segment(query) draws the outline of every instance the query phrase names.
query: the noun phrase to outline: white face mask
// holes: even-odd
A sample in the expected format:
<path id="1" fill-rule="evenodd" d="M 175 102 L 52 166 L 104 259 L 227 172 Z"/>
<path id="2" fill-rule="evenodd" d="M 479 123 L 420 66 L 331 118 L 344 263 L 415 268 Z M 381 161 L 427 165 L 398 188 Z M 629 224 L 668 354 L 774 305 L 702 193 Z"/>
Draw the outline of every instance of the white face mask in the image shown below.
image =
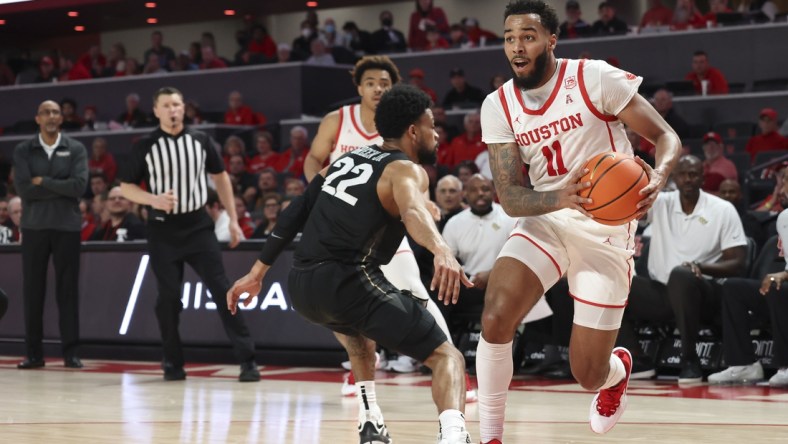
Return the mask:
<path id="1" fill-rule="evenodd" d="M 302 29 L 301 33 L 304 38 L 309 38 L 311 35 L 311 29 L 307 28 L 303 28 L 305 29 Z"/>

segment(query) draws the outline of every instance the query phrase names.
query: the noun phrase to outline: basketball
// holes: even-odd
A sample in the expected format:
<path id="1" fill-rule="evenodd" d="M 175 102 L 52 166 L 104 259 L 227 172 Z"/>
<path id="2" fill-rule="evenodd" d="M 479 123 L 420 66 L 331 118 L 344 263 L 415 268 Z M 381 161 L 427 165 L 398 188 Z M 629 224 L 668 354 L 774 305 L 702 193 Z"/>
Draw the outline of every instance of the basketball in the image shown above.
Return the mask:
<path id="1" fill-rule="evenodd" d="M 639 193 L 649 182 L 648 174 L 643 168 L 632 156 L 626 154 L 614 152 L 604 152 L 594 156 L 586 162 L 584 168 L 589 170 L 579 181 L 584 182 L 589 181 L 591 186 L 582 190 L 578 194 L 583 197 L 588 197 L 594 201 L 590 204 L 582 204 L 583 208 L 594 216 L 594 220 L 604 225 L 621 225 L 627 223 L 633 219 L 638 211 L 636 204 L 643 198 Z"/>

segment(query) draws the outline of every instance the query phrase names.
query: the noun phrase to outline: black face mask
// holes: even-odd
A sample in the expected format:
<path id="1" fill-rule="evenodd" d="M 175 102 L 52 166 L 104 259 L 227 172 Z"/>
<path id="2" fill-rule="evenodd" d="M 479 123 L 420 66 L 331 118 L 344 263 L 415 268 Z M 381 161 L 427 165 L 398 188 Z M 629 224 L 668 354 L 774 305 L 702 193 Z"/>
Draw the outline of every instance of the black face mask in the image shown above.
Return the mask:
<path id="1" fill-rule="evenodd" d="M 384 27 L 388 27 L 392 26 L 393 22 L 393 19 L 389 18 L 385 18 L 381 20 L 381 22 Z"/>

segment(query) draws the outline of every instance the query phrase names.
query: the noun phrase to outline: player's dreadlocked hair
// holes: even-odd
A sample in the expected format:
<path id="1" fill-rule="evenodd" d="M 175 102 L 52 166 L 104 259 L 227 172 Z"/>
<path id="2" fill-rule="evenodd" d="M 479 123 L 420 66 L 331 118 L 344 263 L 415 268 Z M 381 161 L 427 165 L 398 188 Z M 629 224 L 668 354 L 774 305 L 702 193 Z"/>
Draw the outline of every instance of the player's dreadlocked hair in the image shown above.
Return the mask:
<path id="1" fill-rule="evenodd" d="M 388 72 L 393 85 L 399 83 L 401 77 L 398 69 L 389 57 L 377 55 L 375 56 L 367 56 L 363 57 L 355 64 L 354 68 L 351 72 L 355 85 L 359 86 L 362 81 L 362 76 L 365 71 L 372 69 L 380 69 Z"/>
<path id="2" fill-rule="evenodd" d="M 541 23 L 550 34 L 558 34 L 559 23 L 556 11 L 550 6 L 543 1 L 537 0 L 511 0 L 504 10 L 504 20 L 512 15 L 519 15 L 534 14 L 539 16 Z"/>
<path id="3" fill-rule="evenodd" d="M 382 96 L 375 113 L 375 123 L 380 136 L 386 139 L 398 139 L 403 135 L 410 125 L 414 124 L 430 106 L 432 100 L 424 92 L 410 85 L 403 84 L 395 86 Z"/>

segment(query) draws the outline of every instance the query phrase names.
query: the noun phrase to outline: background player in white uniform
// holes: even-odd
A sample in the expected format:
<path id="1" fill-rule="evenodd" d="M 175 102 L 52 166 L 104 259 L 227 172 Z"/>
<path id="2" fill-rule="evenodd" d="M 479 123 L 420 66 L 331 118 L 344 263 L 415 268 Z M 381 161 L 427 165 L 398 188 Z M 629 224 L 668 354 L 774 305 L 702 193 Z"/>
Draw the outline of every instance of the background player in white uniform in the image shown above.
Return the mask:
<path id="1" fill-rule="evenodd" d="M 597 153 L 611 151 L 633 153 L 622 124 L 626 124 L 656 145 L 656 166 L 653 170 L 641 161 L 651 180 L 643 192 L 639 215 L 645 214 L 665 182 L 678 157 L 680 142 L 676 134 L 637 90 L 642 79 L 598 61 L 558 60 L 554 57 L 558 20 L 554 10 L 541 1 L 511 1 L 505 10 L 504 49 L 515 77 L 487 97 L 481 109 L 483 140 L 488 145 L 492 172 L 502 207 L 510 216 L 522 218 L 498 257 L 490 277 L 482 320 L 483 328 L 476 359 L 479 394 L 480 431 L 483 443 L 498 443 L 502 439 L 506 396 L 512 373 L 512 338 L 521 320 L 547 289 L 566 273 L 575 303 L 575 314 L 569 353 L 573 375 L 584 389 L 600 391 L 592 403 L 589 419 L 594 432 L 604 433 L 614 426 L 626 406 L 625 392 L 631 367 L 629 351 L 613 348 L 631 282 L 634 223 L 611 227 L 593 221 L 580 205 L 591 201 L 576 194 L 589 183 L 578 184 L 585 161 Z M 522 186 L 522 162 L 528 163 L 532 189 Z"/>
<path id="2" fill-rule="evenodd" d="M 322 120 L 305 162 L 304 169 L 308 182 L 322 169 L 327 158 L 331 164 L 345 153 L 370 145 L 381 145 L 384 141 L 378 134 L 374 121 L 375 111 L 381 96 L 400 80 L 400 74 L 395 64 L 387 56 L 365 56 L 357 62 L 351 74 L 361 97 L 361 103 L 344 106 L 326 115 Z M 420 278 L 418 266 L 407 238 L 403 238 L 402 242 L 397 252 L 389 263 L 380 267 L 386 278 L 396 287 L 401 290 L 408 290 L 416 297 L 425 302 L 427 308 L 451 342 L 451 335 L 445 320 L 436 304 L 430 297 Z M 467 379 L 467 402 L 476 402 L 476 394 Z M 353 395 L 357 393 L 345 384 L 343 388 L 343 395 Z M 436 219 L 439 219 L 439 212 L 434 205 Z"/>

